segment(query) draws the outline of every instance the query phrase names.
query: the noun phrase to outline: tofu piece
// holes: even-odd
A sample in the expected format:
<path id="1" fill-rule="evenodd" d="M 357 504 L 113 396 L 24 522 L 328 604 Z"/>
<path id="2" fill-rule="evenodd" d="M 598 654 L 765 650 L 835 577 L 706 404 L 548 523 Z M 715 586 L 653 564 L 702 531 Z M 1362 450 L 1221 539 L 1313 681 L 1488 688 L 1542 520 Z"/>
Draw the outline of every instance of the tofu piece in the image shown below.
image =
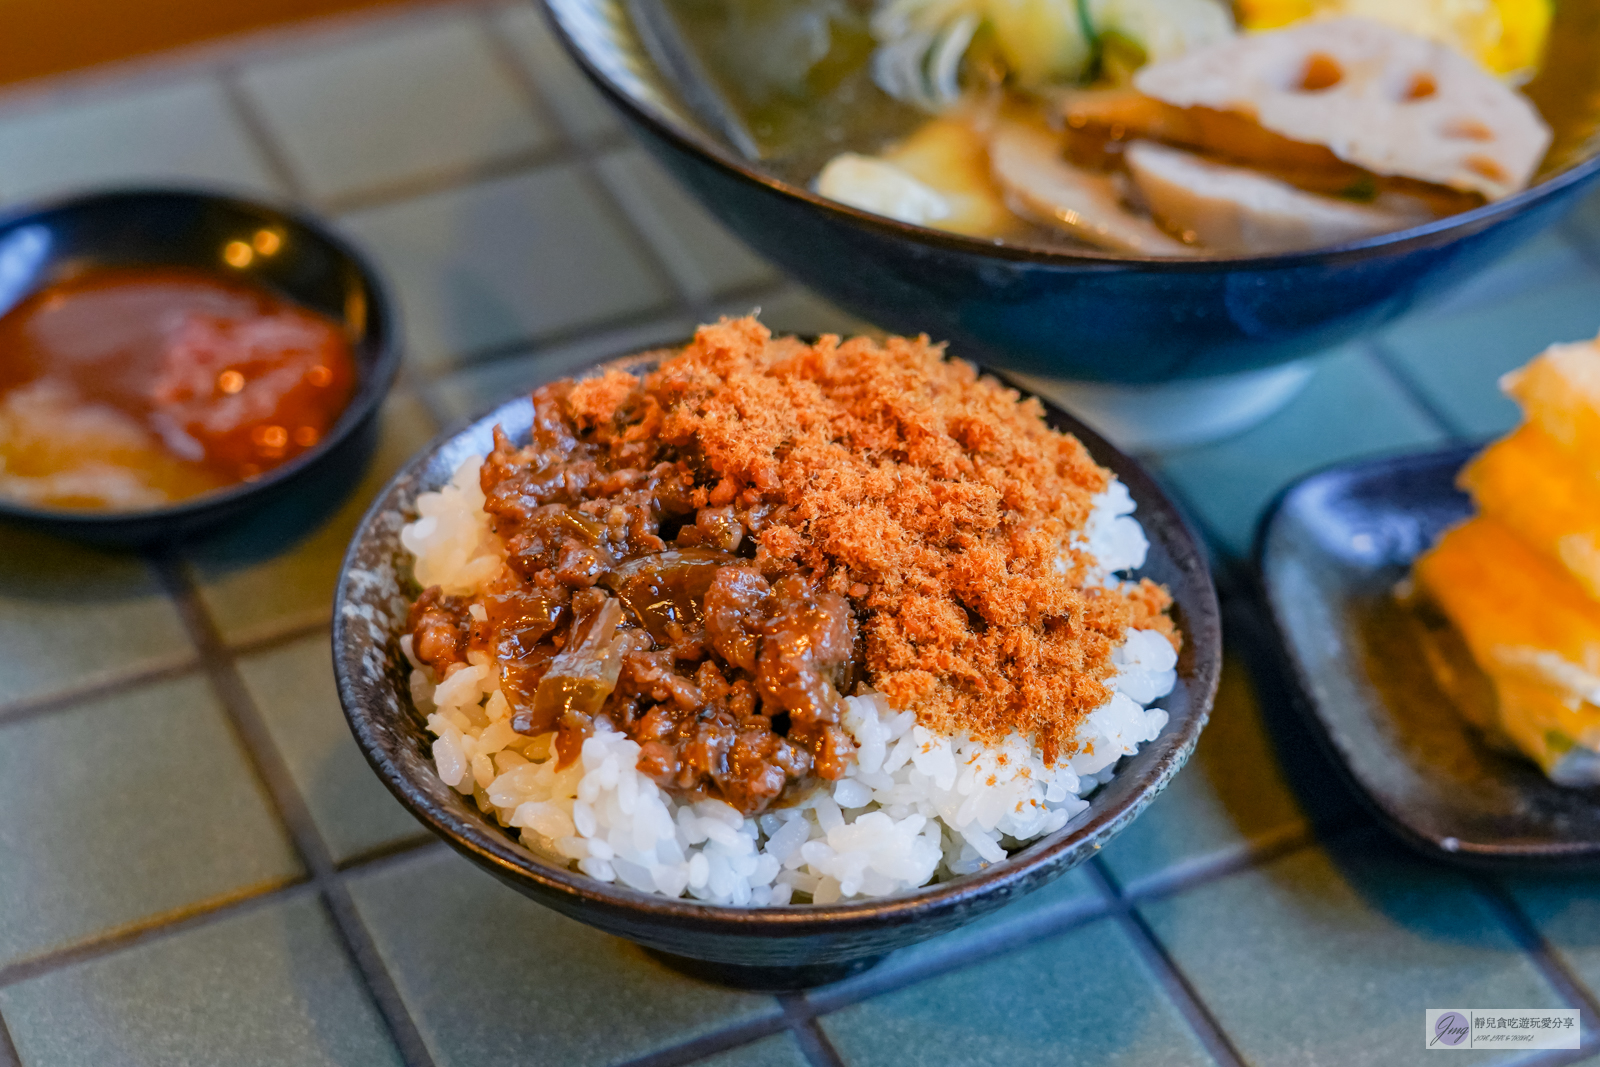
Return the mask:
<path id="1" fill-rule="evenodd" d="M 1171 231 L 1191 235 L 1208 251 L 1224 254 L 1261 254 L 1331 246 L 1400 229 L 1431 216 L 1418 218 L 1372 206 L 1315 195 L 1276 179 L 1251 170 L 1214 163 L 1195 155 L 1151 142 L 1141 141 L 1130 144 L 1124 156 L 1137 186 L 1155 216 Z"/>
<path id="2" fill-rule="evenodd" d="M 1589 597 L 1600 603 L 1600 482 L 1536 423 L 1527 423 L 1508 437 L 1488 447 L 1465 468 L 1458 482 L 1472 495 L 1480 511 L 1513 531 L 1522 541 L 1565 570 Z"/>
<path id="3" fill-rule="evenodd" d="M 898 167 L 879 159 L 854 153 L 842 153 L 829 161 L 815 181 L 816 192 L 825 197 L 856 208 L 915 225 L 934 225 L 951 214 L 951 207 L 941 195 Z"/>
<path id="4" fill-rule="evenodd" d="M 948 208 L 948 215 L 928 223 L 934 227 L 951 232 L 988 238 L 1004 238 L 1026 227 L 1005 205 L 1003 194 L 990 169 L 987 139 L 970 121 L 958 116 L 935 118 L 923 124 L 906 139 L 881 153 L 881 158 L 940 194 Z"/>
<path id="5" fill-rule="evenodd" d="M 1521 405 L 1528 419 L 1564 449 L 1576 465 L 1595 479 L 1600 480 L 1600 337 L 1596 340 L 1552 345 L 1528 365 L 1501 377 L 1501 389 Z"/>

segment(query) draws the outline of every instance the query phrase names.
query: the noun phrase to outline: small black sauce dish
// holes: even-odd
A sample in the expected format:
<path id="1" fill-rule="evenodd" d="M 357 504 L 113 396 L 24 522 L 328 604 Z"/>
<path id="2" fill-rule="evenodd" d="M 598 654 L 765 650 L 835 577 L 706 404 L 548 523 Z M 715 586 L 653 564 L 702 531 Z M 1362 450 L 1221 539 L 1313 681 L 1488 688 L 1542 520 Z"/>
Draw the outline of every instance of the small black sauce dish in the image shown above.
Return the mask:
<path id="1" fill-rule="evenodd" d="M 0 314 L 6 313 L 31 294 L 63 278 L 97 267 L 170 266 L 196 268 L 224 278 L 255 283 L 342 324 L 352 345 L 358 380 L 350 404 L 322 440 L 301 455 L 253 480 L 157 508 L 115 511 L 38 508 L 0 497 L 0 520 L 79 540 L 132 547 L 167 545 L 239 517 L 291 492 L 332 496 L 354 485 L 375 441 L 376 415 L 399 367 L 398 333 L 391 306 L 377 274 L 357 252 L 318 221 L 290 209 L 205 191 L 182 189 L 133 189 L 90 193 L 50 204 L 24 207 L 0 216 Z M 255 236 L 265 230 L 277 235 L 270 254 L 255 251 Z"/>
<path id="2" fill-rule="evenodd" d="M 820 984 L 865 969 L 886 953 L 965 925 L 1048 883 L 1088 858 L 1139 815 L 1187 760 L 1211 711 L 1221 664 L 1221 633 L 1216 595 L 1203 553 L 1174 506 L 1140 465 L 1062 411 L 1045 403 L 1049 424 L 1074 435 L 1128 486 L 1150 543 L 1149 558 L 1139 575 L 1168 585 L 1175 600 L 1174 618 L 1185 636 L 1176 689 L 1159 703 L 1171 716 L 1163 733 L 1122 765 L 1112 781 L 1091 796 L 1089 809 L 1065 828 L 976 873 L 900 896 L 862 902 L 744 909 L 648 894 L 595 880 L 536 855 L 438 777 L 431 758 L 432 738 L 409 696 L 408 669 L 397 643 L 415 587 L 399 531 L 415 514 L 418 494 L 441 487 L 464 460 L 489 453 L 496 424 L 518 442 L 529 439 L 533 407 L 526 394 L 439 438 L 396 475 L 363 518 L 344 561 L 336 596 L 333 654 L 339 696 L 356 740 L 379 777 L 416 817 L 463 855 L 515 890 L 563 914 L 647 947 L 689 973 L 745 988 L 790 989 Z M 595 366 L 579 378 L 613 366 L 638 369 L 638 359 Z"/>

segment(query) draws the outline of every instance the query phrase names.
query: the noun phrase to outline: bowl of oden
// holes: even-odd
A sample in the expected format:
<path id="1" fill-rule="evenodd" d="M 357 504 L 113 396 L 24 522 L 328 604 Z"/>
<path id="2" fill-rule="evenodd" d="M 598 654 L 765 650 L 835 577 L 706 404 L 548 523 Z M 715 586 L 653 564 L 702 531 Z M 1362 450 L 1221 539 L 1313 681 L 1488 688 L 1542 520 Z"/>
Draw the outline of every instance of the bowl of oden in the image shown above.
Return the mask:
<path id="1" fill-rule="evenodd" d="M 380 496 L 355 536 L 340 580 L 333 648 L 341 700 L 358 742 L 381 779 L 424 824 L 506 884 L 560 912 L 666 954 L 679 966 L 747 987 L 796 988 L 859 970 L 891 950 L 951 930 L 1042 886 L 1090 856 L 1141 812 L 1188 758 L 1211 707 L 1221 658 L 1217 605 L 1203 555 L 1169 501 L 1137 464 L 1067 416 L 919 339 L 775 338 L 749 317 L 702 327 L 688 345 L 611 362 L 513 399 L 427 449 Z"/>
<path id="2" fill-rule="evenodd" d="M 928 331 L 984 364 L 1017 373 L 1126 440 L 1116 413 L 1185 398 L 1206 408 L 1168 434 L 1219 432 L 1281 402 L 1305 376 L 1304 360 L 1456 285 L 1556 219 L 1599 174 L 1600 0 L 1397 0 L 1387 5 L 1340 0 L 901 0 L 543 0 L 553 28 L 654 154 L 731 229 L 777 266 L 847 310 L 892 332 Z"/>

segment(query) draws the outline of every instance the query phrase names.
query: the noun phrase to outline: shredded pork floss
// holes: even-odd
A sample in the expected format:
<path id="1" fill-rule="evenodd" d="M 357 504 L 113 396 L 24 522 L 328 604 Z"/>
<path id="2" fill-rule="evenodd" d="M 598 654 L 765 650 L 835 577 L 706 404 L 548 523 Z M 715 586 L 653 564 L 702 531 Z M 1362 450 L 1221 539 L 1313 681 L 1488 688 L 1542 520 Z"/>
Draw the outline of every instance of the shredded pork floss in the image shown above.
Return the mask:
<path id="1" fill-rule="evenodd" d="M 773 336 L 752 317 L 702 327 L 689 347 L 669 356 L 643 381 L 617 371 L 575 386 L 569 402 L 581 426 L 611 434 L 613 450 L 658 441 L 681 450 L 702 468 L 696 506 L 733 504 L 771 509 L 758 538 L 757 566 L 769 576 L 797 571 L 850 600 L 861 616 L 869 684 L 934 731 L 996 741 L 1013 732 L 1035 737 L 1048 764 L 1074 751 L 1073 736 L 1086 715 L 1110 698 L 1111 652 L 1129 627 L 1159 630 L 1177 645 L 1166 592 L 1150 582 L 1102 585 L 1090 580 L 1096 563 L 1072 544 L 1109 477 L 1077 439 L 1047 426 L 1040 406 L 921 339 L 822 338 L 814 344 Z"/>

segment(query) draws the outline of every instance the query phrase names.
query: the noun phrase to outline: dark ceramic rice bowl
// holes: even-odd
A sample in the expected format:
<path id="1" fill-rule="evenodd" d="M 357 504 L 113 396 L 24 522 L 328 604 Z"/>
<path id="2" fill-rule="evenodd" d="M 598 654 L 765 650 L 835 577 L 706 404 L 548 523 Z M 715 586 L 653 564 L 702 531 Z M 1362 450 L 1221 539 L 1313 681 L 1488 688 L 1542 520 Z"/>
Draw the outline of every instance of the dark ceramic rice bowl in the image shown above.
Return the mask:
<path id="1" fill-rule="evenodd" d="M 953 930 L 1041 887 L 1088 858 L 1138 816 L 1187 760 L 1210 713 L 1221 663 L 1221 636 L 1216 596 L 1203 553 L 1175 508 L 1138 464 L 1066 414 L 1046 403 L 1047 419 L 1057 428 L 1074 434 L 1129 487 L 1151 547 L 1146 566 L 1138 573 L 1169 586 L 1184 639 L 1176 689 L 1159 703 L 1171 717 L 1161 735 L 1123 763 L 1113 780 L 1090 797 L 1090 808 L 1067 827 L 982 870 L 905 895 L 851 903 L 737 909 L 648 894 L 593 879 L 534 854 L 438 777 L 431 759 L 432 739 L 412 703 L 396 639 L 407 610 L 410 566 L 398 534 L 415 513 L 416 496 L 444 485 L 464 458 L 488 453 L 497 423 L 519 442 L 529 438 L 532 402 L 524 395 L 439 438 L 396 475 L 364 517 L 343 564 L 337 594 L 332 650 L 341 703 L 359 745 L 381 779 L 410 811 L 457 850 L 509 886 L 563 914 L 679 959 L 680 964 L 735 984 L 779 989 L 815 984 L 861 968 L 892 950 Z"/>

